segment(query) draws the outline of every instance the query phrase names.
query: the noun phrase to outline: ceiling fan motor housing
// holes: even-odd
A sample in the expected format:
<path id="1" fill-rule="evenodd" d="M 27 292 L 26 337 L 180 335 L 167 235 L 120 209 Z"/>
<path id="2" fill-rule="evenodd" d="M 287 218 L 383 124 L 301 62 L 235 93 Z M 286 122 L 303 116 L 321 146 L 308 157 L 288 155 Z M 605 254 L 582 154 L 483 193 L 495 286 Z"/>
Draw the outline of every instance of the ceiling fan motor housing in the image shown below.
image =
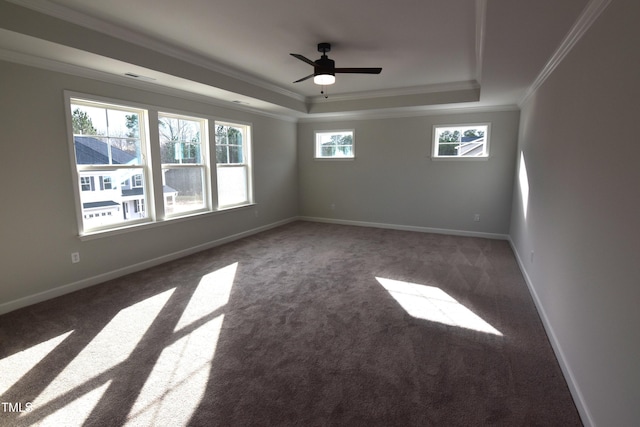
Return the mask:
<path id="1" fill-rule="evenodd" d="M 335 75 L 335 61 L 329 58 L 323 54 L 321 58 L 315 61 L 314 75 L 319 75 L 328 74 Z"/>

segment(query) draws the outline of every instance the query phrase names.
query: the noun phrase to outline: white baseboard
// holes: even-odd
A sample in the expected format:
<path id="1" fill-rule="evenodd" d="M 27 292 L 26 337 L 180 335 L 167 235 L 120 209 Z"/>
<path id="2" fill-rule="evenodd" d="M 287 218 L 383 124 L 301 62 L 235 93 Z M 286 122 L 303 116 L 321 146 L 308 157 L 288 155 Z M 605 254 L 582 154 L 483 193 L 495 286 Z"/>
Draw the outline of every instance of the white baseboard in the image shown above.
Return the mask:
<path id="1" fill-rule="evenodd" d="M 505 234 L 478 232 L 462 230 L 444 229 L 427 227 L 392 224 L 345 220 L 317 217 L 310 217 L 302 216 L 297 219 L 305 221 L 329 223 L 343 225 L 361 226 L 366 227 L 390 229 L 404 231 L 409 231 L 429 233 L 474 237 L 503 240 L 508 240 L 509 236 Z"/>
<path id="2" fill-rule="evenodd" d="M 550 323 L 543 305 L 536 292 L 531 279 L 528 273 L 513 241 L 509 235 L 508 240 L 529 290 L 550 342 L 573 398 L 583 423 L 585 427 L 596 427 L 593 419 L 575 379 L 573 372 L 568 364 L 559 342 Z"/>
<path id="3" fill-rule="evenodd" d="M 553 329 L 550 324 L 545 311 L 514 243 L 509 235 L 503 234 L 478 232 L 392 224 L 300 216 L 290 218 L 235 234 L 179 251 L 145 261 L 51 289 L 39 293 L 0 304 L 0 315 L 40 302 L 60 296 L 119 277 L 155 266 L 246 237 L 299 220 L 307 221 L 398 230 L 432 233 L 505 240 L 509 242 L 534 302 L 549 339 L 585 427 L 595 427 L 595 424 L 569 366 Z"/>
<path id="4" fill-rule="evenodd" d="M 0 314 L 6 313 L 34 304 L 60 296 L 116 278 L 152 267 L 230 242 L 298 220 L 298 216 L 290 218 L 235 234 L 189 248 L 121 268 L 74 282 L 56 287 L 45 291 L 0 304 Z"/>

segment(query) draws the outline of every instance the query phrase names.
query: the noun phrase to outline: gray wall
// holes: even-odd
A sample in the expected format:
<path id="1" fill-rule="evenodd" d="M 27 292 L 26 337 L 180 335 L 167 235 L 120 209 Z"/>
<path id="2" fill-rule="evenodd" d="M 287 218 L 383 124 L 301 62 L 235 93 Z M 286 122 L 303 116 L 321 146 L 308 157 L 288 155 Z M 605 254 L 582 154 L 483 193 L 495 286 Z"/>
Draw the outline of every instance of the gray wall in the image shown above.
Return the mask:
<path id="1" fill-rule="evenodd" d="M 640 16 L 640 3 L 636 0 L 614 0 L 554 72 L 524 105 L 521 116 L 519 149 L 525 159 L 529 188 L 528 207 L 525 214 L 520 186 L 514 188 L 511 238 L 576 397 L 586 424 L 601 426 L 637 426 L 640 419 L 640 227 L 640 138 L 636 128 L 640 115 L 638 100 L 640 93 L 640 30 L 637 21 Z"/>
<path id="2" fill-rule="evenodd" d="M 234 235 L 284 221 L 297 215 L 296 124 L 292 121 L 281 120 L 121 86 L 6 62 L 0 62 L 0 119 L 2 159 L 0 178 L 2 185 L 0 219 L 0 311 L 15 308 L 16 301 L 36 295 L 103 275 Z M 157 106 L 252 123 L 256 206 L 204 216 L 113 236 L 81 241 L 78 237 L 64 107 L 63 90 L 68 90 L 149 104 Z M 80 251 L 81 263 L 72 265 L 69 254 Z"/>
<path id="3" fill-rule="evenodd" d="M 298 147 L 300 206 L 300 215 L 310 217 L 406 226 L 421 228 L 506 235 L 509 229 L 513 178 L 516 154 L 519 111 L 431 115 L 418 117 L 341 121 L 315 121 L 298 124 Z M 432 127 L 436 124 L 455 124 L 491 122 L 490 158 L 486 160 L 470 161 L 431 160 Z M 314 130 L 355 129 L 355 160 L 349 161 L 314 160 L 313 156 Z M 480 213 L 480 222 L 473 222 L 473 216 Z"/>

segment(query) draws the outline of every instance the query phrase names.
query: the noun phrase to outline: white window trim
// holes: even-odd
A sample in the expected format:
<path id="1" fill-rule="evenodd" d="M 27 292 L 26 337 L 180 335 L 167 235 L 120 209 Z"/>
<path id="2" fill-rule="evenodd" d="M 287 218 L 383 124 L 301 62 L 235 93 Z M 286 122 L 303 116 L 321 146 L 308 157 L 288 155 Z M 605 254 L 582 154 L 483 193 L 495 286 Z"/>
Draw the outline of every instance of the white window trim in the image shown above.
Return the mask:
<path id="1" fill-rule="evenodd" d="M 215 175 L 215 187 L 216 210 L 221 211 L 242 207 L 255 204 L 254 200 L 253 185 L 253 146 L 252 123 L 235 120 L 223 119 L 216 119 L 211 122 L 210 134 L 214 136 L 213 141 L 212 158 L 215 165 Z M 245 201 L 233 204 L 220 205 L 218 195 L 218 189 L 217 174 L 218 168 L 235 168 L 240 167 L 246 169 L 247 189 L 247 200 Z M 245 135 L 242 142 L 242 147 L 244 163 L 217 163 L 216 152 L 215 129 L 217 125 L 229 126 L 244 127 Z"/>
<path id="2" fill-rule="evenodd" d="M 356 154 L 356 146 L 355 129 L 330 129 L 326 130 L 314 130 L 313 151 L 313 156 L 315 160 L 324 161 L 351 161 L 355 160 Z M 348 157 L 326 157 L 318 156 L 318 151 L 319 147 L 318 142 L 318 134 L 333 133 L 347 133 L 347 131 L 351 133 L 353 143 L 352 144 L 352 155 Z"/>
<path id="3" fill-rule="evenodd" d="M 76 214 L 79 236 L 103 233 L 123 227 L 127 228 L 156 221 L 155 211 L 150 208 L 147 212 L 147 216 L 143 218 L 131 219 L 125 222 L 85 229 L 81 194 L 79 169 L 85 171 L 97 171 L 127 169 L 142 169 L 145 181 L 144 186 L 147 205 L 154 206 L 150 202 L 154 197 L 153 188 L 151 184 L 150 150 L 149 133 L 148 106 L 139 103 L 68 91 L 64 91 L 64 97 L 69 149 L 73 179 L 74 194 L 76 209 Z M 72 123 L 71 103 L 80 104 L 102 104 L 113 109 L 136 110 L 139 115 L 142 126 L 140 135 L 141 153 L 143 160 L 142 164 L 130 165 L 81 165 L 77 165 Z"/>
<path id="4" fill-rule="evenodd" d="M 216 150 L 211 150 L 210 129 L 210 123 L 213 121 L 201 115 L 197 115 L 193 113 L 186 113 L 163 109 L 157 113 L 158 122 L 160 116 L 191 120 L 200 122 L 202 135 L 200 144 L 201 156 L 201 163 L 175 163 L 161 164 L 160 171 L 162 175 L 162 168 L 178 169 L 182 168 L 195 169 L 200 169 L 204 175 L 203 180 L 203 207 L 199 209 L 169 214 L 166 213 L 164 192 L 161 197 L 162 203 L 163 220 L 177 218 L 181 218 L 187 216 L 191 216 L 195 214 L 206 213 L 213 211 L 212 196 L 212 183 L 211 152 Z"/>
<path id="5" fill-rule="evenodd" d="M 223 214 L 255 205 L 253 189 L 252 139 L 245 146 L 248 187 L 248 202 L 229 206 L 217 207 L 217 175 L 215 153 L 215 140 L 209 140 L 206 149 L 207 162 L 205 170 L 208 190 L 206 196 L 207 208 L 197 211 L 190 211 L 180 215 L 165 217 L 162 192 L 155 194 L 161 179 L 161 165 L 159 147 L 159 131 L 157 127 L 158 112 L 204 119 L 208 122 L 207 137 L 214 135 L 214 127 L 216 122 L 245 126 L 250 139 L 254 124 L 249 122 L 165 108 L 128 100 L 118 99 L 72 91 L 63 91 L 64 101 L 67 124 L 67 135 L 73 180 L 72 181 L 75 202 L 78 237 L 83 241 L 112 236 L 139 230 L 158 227 L 171 223 L 186 221 L 204 216 Z M 147 194 L 145 208 L 148 214 L 147 218 L 132 220 L 112 226 L 84 230 L 80 182 L 76 160 L 72 124 L 71 99 L 114 105 L 134 109 L 146 110 L 144 117 L 146 129 L 144 154 L 147 168 L 145 172 Z M 149 123 L 154 120 L 154 127 Z"/>
<path id="6" fill-rule="evenodd" d="M 432 126 L 431 140 L 432 144 L 431 145 L 430 156 L 432 160 L 437 161 L 487 161 L 491 156 L 490 144 L 491 138 L 491 122 L 474 122 L 471 123 L 436 124 Z M 485 138 L 485 147 L 486 155 L 484 156 L 471 157 L 457 156 L 438 156 L 437 153 L 439 146 L 437 139 L 437 130 L 440 128 L 452 128 L 473 127 L 476 126 L 486 126 L 487 128 Z"/>

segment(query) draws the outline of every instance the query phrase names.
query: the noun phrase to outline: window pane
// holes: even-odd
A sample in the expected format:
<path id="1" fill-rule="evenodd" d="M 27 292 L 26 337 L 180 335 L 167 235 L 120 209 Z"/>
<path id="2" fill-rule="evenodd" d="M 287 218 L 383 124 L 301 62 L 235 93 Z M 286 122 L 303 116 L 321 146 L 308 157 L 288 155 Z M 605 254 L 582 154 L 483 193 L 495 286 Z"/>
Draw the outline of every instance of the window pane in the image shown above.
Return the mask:
<path id="1" fill-rule="evenodd" d="M 489 125 L 485 124 L 477 124 L 475 125 L 446 126 L 435 128 L 435 137 L 436 141 L 434 151 L 436 157 L 488 157 L 488 141 Z"/>
<path id="2" fill-rule="evenodd" d="M 321 147 L 321 156 L 324 157 L 331 157 L 335 156 L 336 151 L 336 147 L 334 146 L 326 146 L 326 145 Z"/>
<path id="3" fill-rule="evenodd" d="M 218 164 L 241 164 L 245 163 L 244 152 L 244 129 L 239 126 L 235 126 L 216 123 L 216 158 Z"/>
<path id="4" fill-rule="evenodd" d="M 71 103 L 72 123 L 77 164 L 142 164 L 140 134 L 140 114 L 134 110 L 85 105 Z"/>
<path id="5" fill-rule="evenodd" d="M 315 137 L 315 157 L 320 158 L 354 158 L 354 150 L 353 131 L 328 131 L 316 132 Z"/>
<path id="6" fill-rule="evenodd" d="M 439 134 L 438 140 L 440 143 L 455 142 L 459 142 L 460 140 L 460 131 L 458 130 L 452 129 L 448 129 L 444 128 Z"/>
<path id="7" fill-rule="evenodd" d="M 458 149 L 459 145 L 460 144 L 457 143 L 453 144 L 440 144 L 438 148 L 438 155 L 443 156 L 456 156 L 458 153 Z"/>
<path id="8" fill-rule="evenodd" d="M 217 170 L 218 192 L 218 205 L 222 207 L 244 203 L 248 202 L 247 167 L 221 167 L 219 166 Z"/>
<path id="9" fill-rule="evenodd" d="M 352 146 L 350 145 L 340 145 L 336 147 L 336 152 L 337 152 L 339 156 L 349 157 L 353 157 Z"/>
<path id="10" fill-rule="evenodd" d="M 205 207 L 203 184 L 204 178 L 204 169 L 199 167 L 191 167 L 187 168 L 163 168 L 163 173 L 164 181 L 163 190 L 165 209 L 165 214 L 170 215 L 198 210 Z"/>
<path id="11" fill-rule="evenodd" d="M 242 146 L 229 146 L 229 163 L 240 164 L 238 163 L 243 163 Z"/>
<path id="12" fill-rule="evenodd" d="M 144 177 L 142 169 L 117 169 L 113 170 L 103 170 L 81 171 L 80 176 L 82 213 L 84 228 L 89 229 L 111 225 L 137 219 L 146 218 Z M 134 187 L 131 183 L 139 183 L 139 187 Z"/>
<path id="13" fill-rule="evenodd" d="M 203 121 L 199 120 L 173 116 L 159 115 L 159 125 L 161 160 L 163 164 L 199 164 L 203 163 L 201 146 L 202 140 L 202 125 Z"/>

